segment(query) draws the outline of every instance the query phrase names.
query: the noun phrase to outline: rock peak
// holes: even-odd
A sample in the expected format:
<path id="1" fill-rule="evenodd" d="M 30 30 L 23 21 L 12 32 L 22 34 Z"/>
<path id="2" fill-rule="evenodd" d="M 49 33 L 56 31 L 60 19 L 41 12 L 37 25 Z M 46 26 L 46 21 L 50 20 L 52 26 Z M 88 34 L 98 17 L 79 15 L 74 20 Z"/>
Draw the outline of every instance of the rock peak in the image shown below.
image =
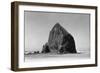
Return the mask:
<path id="1" fill-rule="evenodd" d="M 61 27 L 60 23 L 57 22 L 54 26 L 54 28 L 57 27 Z"/>
<path id="2" fill-rule="evenodd" d="M 57 22 L 55 25 L 56 26 L 60 26 L 60 23 Z"/>
<path id="3" fill-rule="evenodd" d="M 70 33 L 68 32 L 67 31 L 67 30 L 63 28 L 60 24 L 60 23 L 57 22 L 52 29 L 51 32 L 53 32 L 58 33 L 56 32 L 61 33 L 66 34 L 66 35 Z"/>

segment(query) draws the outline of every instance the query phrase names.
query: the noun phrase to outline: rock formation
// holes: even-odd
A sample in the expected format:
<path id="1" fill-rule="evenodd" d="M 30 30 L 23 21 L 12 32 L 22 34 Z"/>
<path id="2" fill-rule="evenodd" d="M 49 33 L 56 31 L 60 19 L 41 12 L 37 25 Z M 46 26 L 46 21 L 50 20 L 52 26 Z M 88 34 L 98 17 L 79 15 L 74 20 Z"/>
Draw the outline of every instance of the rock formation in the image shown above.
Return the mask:
<path id="1" fill-rule="evenodd" d="M 58 53 L 62 54 L 65 53 L 76 53 L 77 51 L 76 50 L 75 43 L 74 39 L 71 34 L 64 29 L 59 23 L 56 23 L 50 32 L 48 42 L 43 46 L 42 53 Z"/>
<path id="2" fill-rule="evenodd" d="M 50 49 L 47 42 L 45 45 L 43 45 L 42 53 L 49 53 L 50 51 Z"/>

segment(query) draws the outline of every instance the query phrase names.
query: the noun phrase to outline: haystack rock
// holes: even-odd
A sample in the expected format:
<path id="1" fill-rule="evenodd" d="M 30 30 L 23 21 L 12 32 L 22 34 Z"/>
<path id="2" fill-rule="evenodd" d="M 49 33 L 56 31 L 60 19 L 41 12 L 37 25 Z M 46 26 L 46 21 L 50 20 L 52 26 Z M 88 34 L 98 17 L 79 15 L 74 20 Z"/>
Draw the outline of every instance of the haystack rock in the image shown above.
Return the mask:
<path id="1" fill-rule="evenodd" d="M 56 23 L 50 32 L 48 42 L 44 45 L 43 46 L 42 53 L 58 53 L 62 54 L 69 53 L 77 53 L 75 45 L 75 42 L 73 36 L 68 32 L 58 23 Z"/>

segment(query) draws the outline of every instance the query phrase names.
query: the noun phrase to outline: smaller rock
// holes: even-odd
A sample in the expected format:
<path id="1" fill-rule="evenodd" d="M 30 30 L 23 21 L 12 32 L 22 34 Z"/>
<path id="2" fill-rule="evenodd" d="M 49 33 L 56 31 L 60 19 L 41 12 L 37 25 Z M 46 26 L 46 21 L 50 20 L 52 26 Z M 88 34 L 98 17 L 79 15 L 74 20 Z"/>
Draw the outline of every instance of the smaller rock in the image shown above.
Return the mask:
<path id="1" fill-rule="evenodd" d="M 48 44 L 46 43 L 47 44 L 43 45 L 43 48 L 42 53 L 49 53 L 50 51 Z"/>

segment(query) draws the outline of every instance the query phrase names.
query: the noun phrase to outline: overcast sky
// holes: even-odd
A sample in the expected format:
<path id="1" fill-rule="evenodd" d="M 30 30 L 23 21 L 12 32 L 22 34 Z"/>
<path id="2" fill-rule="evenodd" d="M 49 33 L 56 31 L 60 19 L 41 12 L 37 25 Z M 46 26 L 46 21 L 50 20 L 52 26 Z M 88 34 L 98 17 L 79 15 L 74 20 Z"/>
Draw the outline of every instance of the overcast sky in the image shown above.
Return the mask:
<path id="1" fill-rule="evenodd" d="M 41 51 L 42 50 L 42 46 L 48 41 L 49 33 L 50 31 L 57 22 L 59 22 L 61 26 L 65 28 L 69 33 L 71 33 L 75 40 L 76 48 L 78 50 L 89 50 L 90 44 L 89 46 L 90 40 L 89 41 L 90 33 L 89 35 L 90 31 L 89 33 L 90 27 L 89 29 L 90 25 L 89 23 L 90 21 L 90 16 L 89 14 L 69 13 L 55 13 L 43 12 L 39 12 L 25 11 L 24 14 L 25 18 L 25 22 L 24 20 L 25 24 L 25 50 L 28 51 L 39 51 L 37 50 Z"/>

